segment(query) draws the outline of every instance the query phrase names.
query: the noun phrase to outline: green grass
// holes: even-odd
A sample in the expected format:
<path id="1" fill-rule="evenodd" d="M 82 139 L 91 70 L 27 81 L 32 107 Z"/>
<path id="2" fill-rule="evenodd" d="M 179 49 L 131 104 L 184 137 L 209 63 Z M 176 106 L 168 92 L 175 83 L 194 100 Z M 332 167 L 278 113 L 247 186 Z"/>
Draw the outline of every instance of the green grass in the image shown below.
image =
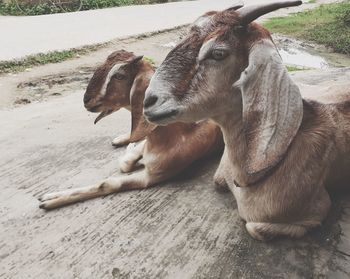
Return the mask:
<path id="1" fill-rule="evenodd" d="M 298 66 L 286 65 L 286 67 L 288 71 L 288 72 L 292 72 L 297 71 L 307 70 L 307 68 L 300 67 Z"/>
<path id="2" fill-rule="evenodd" d="M 154 68 L 155 66 L 155 62 L 153 58 L 148 57 L 144 57 L 144 60 L 151 64 Z"/>
<path id="3" fill-rule="evenodd" d="M 166 0 L 69 0 L 61 1 L 67 4 L 60 5 L 58 0 L 41 0 L 34 4 L 26 3 L 21 3 L 21 0 L 13 0 L 9 3 L 5 3 L 0 0 L 0 15 L 12 15 L 16 16 L 31 15 L 37 15 L 50 14 L 61 13 L 80 10 L 88 10 L 104 8 L 113 7 L 132 5 L 146 4 L 163 3 L 168 1 Z"/>
<path id="4" fill-rule="evenodd" d="M 101 45 L 90 46 L 82 48 L 62 51 L 58 51 L 50 52 L 46 54 L 41 53 L 36 55 L 31 55 L 19 60 L 4 61 L 0 61 L 0 74 L 9 73 L 14 73 L 23 71 L 34 66 L 38 66 L 47 64 L 52 63 L 58 63 L 70 59 L 74 58 L 78 58 L 80 55 L 84 55 L 94 51 L 101 47 L 107 44 L 99 44 Z M 143 57 L 148 62 L 155 68 L 155 60 L 149 57 Z"/>
<path id="5" fill-rule="evenodd" d="M 284 17 L 271 18 L 263 24 L 266 28 L 272 32 L 290 35 L 306 40 L 311 41 L 331 47 L 337 52 L 350 55 L 350 1 L 345 1 L 347 2 L 333 4 L 323 5 L 313 10 L 297 13 Z"/>
<path id="6" fill-rule="evenodd" d="M 35 66 L 43 65 L 45 64 L 62 62 L 63 61 L 74 58 L 78 58 L 80 55 L 84 55 L 94 51 L 106 45 L 107 44 L 99 44 L 97 45 L 80 48 L 61 51 L 57 51 L 51 52 L 44 54 L 42 53 L 34 55 L 30 55 L 22 59 L 18 60 L 4 61 L 0 61 L 0 74 L 7 73 L 13 73 L 23 71 L 28 68 Z"/>

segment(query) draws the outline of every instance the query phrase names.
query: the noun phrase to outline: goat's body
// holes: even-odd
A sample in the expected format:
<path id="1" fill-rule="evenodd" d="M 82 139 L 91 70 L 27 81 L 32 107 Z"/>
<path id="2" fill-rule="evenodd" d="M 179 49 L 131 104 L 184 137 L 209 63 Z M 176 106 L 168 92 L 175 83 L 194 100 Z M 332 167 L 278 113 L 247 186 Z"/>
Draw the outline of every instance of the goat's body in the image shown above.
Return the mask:
<path id="1" fill-rule="evenodd" d="M 219 127 L 211 121 L 203 121 L 199 123 L 176 123 L 165 126 L 158 126 L 147 138 L 143 158 L 143 162 L 150 175 L 164 179 L 165 178 L 173 176 L 189 166 L 191 164 L 201 158 L 204 158 L 212 154 L 220 152 L 223 148 L 223 143 L 222 134 Z"/>
<path id="2" fill-rule="evenodd" d="M 250 186 L 250 179 L 239 164 L 245 154 L 245 140 L 242 131 L 243 127 L 238 119 L 234 124 L 231 117 L 217 121 L 223 129 L 226 146 L 220 169 L 237 201 L 240 216 L 247 222 L 246 226 L 251 235 L 258 239 L 268 239 L 278 235 L 285 235 L 297 237 L 303 235 L 307 230 L 320 224 L 327 214 L 331 203 L 325 186 L 334 187 L 342 183 L 349 183 L 350 157 L 350 93 L 348 101 L 331 104 L 324 104 L 312 101 L 304 101 L 304 115 L 301 127 L 284 158 L 270 173 L 266 173 Z"/>
<path id="3" fill-rule="evenodd" d="M 339 188 L 350 187 L 349 182 L 350 184 L 350 92 L 348 95 L 348 101 L 343 101 L 338 103 L 330 104 L 331 116 L 329 116 L 333 118 L 334 140 L 335 144 L 336 160 L 331 164 L 330 169 L 329 175 L 326 181 L 326 187 L 330 189 L 335 188 Z"/>
<path id="4" fill-rule="evenodd" d="M 213 154 L 218 153 L 223 149 L 223 141 L 222 134 L 219 127 L 211 121 L 204 121 L 197 123 L 176 123 L 165 126 L 158 126 L 147 136 L 143 144 L 136 146 L 125 154 L 121 159 L 121 172 L 130 172 L 136 169 L 138 165 L 142 164 L 150 180 L 149 186 L 167 179 L 177 174 L 199 159 L 204 158 Z"/>

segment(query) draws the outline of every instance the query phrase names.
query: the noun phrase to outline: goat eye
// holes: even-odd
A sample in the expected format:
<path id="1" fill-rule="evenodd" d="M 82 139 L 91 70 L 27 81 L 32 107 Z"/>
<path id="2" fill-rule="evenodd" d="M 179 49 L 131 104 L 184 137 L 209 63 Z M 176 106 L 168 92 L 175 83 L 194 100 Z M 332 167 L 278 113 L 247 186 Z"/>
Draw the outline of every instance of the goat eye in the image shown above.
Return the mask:
<path id="1" fill-rule="evenodd" d="M 116 73 L 113 77 L 115 79 L 120 80 L 124 80 L 125 79 L 125 75 L 124 75 L 120 73 Z"/>
<path id="2" fill-rule="evenodd" d="M 228 56 L 228 52 L 222 49 L 214 49 L 211 54 L 211 57 L 216 60 L 222 60 Z"/>

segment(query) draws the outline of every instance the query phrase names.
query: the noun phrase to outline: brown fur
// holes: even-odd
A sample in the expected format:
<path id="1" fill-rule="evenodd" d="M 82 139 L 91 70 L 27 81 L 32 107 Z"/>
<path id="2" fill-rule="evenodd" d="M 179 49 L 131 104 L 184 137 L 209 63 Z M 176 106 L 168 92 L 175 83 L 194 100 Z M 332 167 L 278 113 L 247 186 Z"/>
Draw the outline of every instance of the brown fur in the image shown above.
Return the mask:
<path id="1" fill-rule="evenodd" d="M 219 153 L 223 148 L 223 138 L 219 127 L 210 121 L 203 121 L 199 123 L 176 123 L 166 126 L 155 126 L 146 121 L 142 113 L 144 94 L 154 70 L 148 62 L 142 60 L 134 64 L 135 55 L 122 51 L 111 55 L 103 65 L 97 69 L 86 91 L 85 106 L 90 110 L 97 107 L 99 111 L 115 111 L 121 107 L 131 107 L 132 121 L 132 129 L 129 137 L 124 139 L 123 144 L 140 140 L 144 138 L 147 139 L 126 152 L 121 161 L 121 172 L 131 172 L 130 175 L 109 178 L 95 186 L 80 188 L 59 192 L 47 194 L 42 197 L 40 207 L 46 209 L 51 209 L 76 202 L 121 191 L 146 188 L 170 178 L 187 168 L 194 162 L 213 154 Z M 125 68 L 126 78 L 124 82 L 116 81 L 111 81 L 115 85 L 108 85 L 107 92 L 101 96 L 99 92 L 110 69 L 117 63 L 122 61 L 133 64 Z M 136 171 L 140 163 L 143 164 L 143 170 Z"/>

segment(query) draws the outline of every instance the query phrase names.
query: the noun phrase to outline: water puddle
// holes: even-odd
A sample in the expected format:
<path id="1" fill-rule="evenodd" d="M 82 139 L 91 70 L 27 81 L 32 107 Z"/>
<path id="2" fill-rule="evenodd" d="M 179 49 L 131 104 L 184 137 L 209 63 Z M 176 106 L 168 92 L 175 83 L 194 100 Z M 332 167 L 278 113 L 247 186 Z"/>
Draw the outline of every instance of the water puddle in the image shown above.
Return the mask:
<path id="1" fill-rule="evenodd" d="M 327 49 L 325 47 L 308 43 L 294 39 L 281 35 L 274 34 L 273 38 L 283 60 L 286 65 L 289 65 L 307 69 L 323 69 L 337 67 L 350 67 L 350 57 L 344 55 L 331 52 Z"/>
<path id="2" fill-rule="evenodd" d="M 323 58 L 319 56 L 310 54 L 310 53 L 294 48 L 290 48 L 286 49 L 282 48 L 279 48 L 279 52 L 285 64 L 289 65 L 305 67 L 306 68 L 315 68 L 320 69 L 329 68 L 329 63 L 327 63 L 326 59 Z"/>
<path id="3" fill-rule="evenodd" d="M 277 34 L 274 34 L 273 37 L 274 41 L 285 64 L 289 66 L 293 66 L 302 69 L 324 69 L 336 67 L 350 67 L 350 57 L 341 54 L 333 53 L 324 47 L 301 41 Z M 171 49 L 175 47 L 177 43 L 176 41 L 172 41 L 164 44 L 158 44 L 159 47 L 164 48 Z"/>

